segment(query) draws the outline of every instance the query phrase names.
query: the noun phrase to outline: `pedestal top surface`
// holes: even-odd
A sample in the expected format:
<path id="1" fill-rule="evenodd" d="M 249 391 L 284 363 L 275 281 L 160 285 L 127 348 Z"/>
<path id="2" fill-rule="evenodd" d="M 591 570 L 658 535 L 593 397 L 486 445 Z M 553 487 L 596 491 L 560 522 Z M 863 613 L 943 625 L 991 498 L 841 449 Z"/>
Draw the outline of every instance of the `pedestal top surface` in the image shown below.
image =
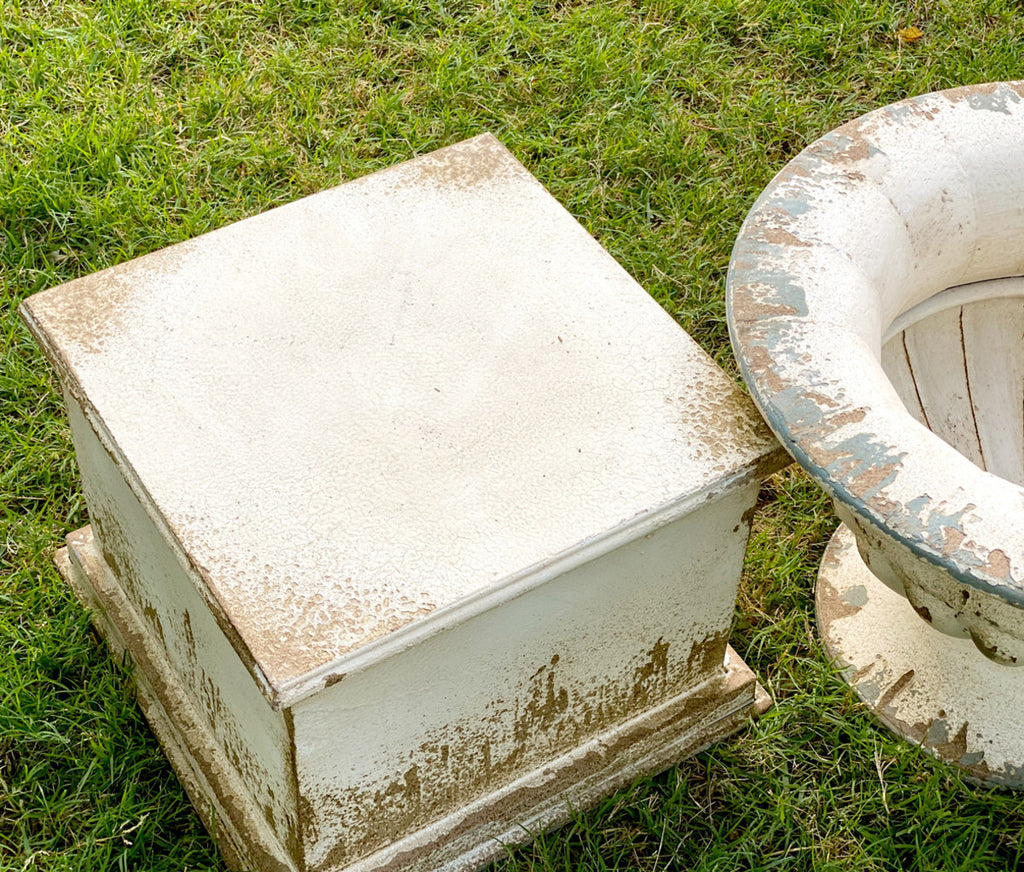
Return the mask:
<path id="1" fill-rule="evenodd" d="M 124 473 L 236 630 L 274 696 L 398 630 L 528 577 L 643 518 L 651 518 L 760 464 L 776 445 L 741 391 L 502 146 L 486 134 L 35 296 L 25 304 L 25 317 Z"/>

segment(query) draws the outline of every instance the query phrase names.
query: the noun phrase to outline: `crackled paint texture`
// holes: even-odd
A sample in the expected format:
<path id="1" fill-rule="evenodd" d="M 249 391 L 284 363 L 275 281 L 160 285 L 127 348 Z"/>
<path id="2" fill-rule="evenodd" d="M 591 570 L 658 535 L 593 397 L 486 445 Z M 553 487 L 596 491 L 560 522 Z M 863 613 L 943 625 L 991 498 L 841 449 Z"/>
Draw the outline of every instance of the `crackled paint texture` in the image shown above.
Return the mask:
<path id="1" fill-rule="evenodd" d="M 743 550 L 727 537 L 756 494 L 754 488 L 725 496 L 672 524 L 615 550 L 593 565 L 581 567 L 384 662 L 349 676 L 294 708 L 297 765 L 308 861 L 313 868 L 336 869 L 491 793 L 497 787 L 542 770 L 560 755 L 721 675 L 735 590 L 724 580 L 740 570 Z M 352 738 L 340 749 L 329 723 L 343 717 Z M 395 698 L 401 698 L 408 714 L 399 719 L 392 715 Z M 372 725 L 390 721 L 386 736 Z M 699 709 L 691 709 L 689 717 L 699 720 Z"/>
<path id="2" fill-rule="evenodd" d="M 735 385 L 492 136 L 482 136 L 33 297 L 24 315 L 135 487 L 162 518 L 235 634 L 239 649 L 277 705 L 315 691 L 346 657 L 432 620 L 438 629 L 460 609 L 586 543 L 669 510 L 681 496 L 735 474 L 757 475 L 774 442 Z"/>
<path id="3" fill-rule="evenodd" d="M 483 136 L 31 298 L 22 313 L 61 375 L 93 524 L 70 539 L 61 567 L 110 639 L 135 658 L 143 707 L 208 827 L 226 834 L 231 863 L 262 870 L 474 869 L 545 827 L 562 823 L 578 809 L 730 732 L 764 705 L 753 674 L 726 645 L 759 479 L 789 461 L 745 395 L 492 137 Z"/>
<path id="4" fill-rule="evenodd" d="M 1014 404 L 1021 367 L 1001 365 L 1010 388 L 999 387 L 999 365 L 978 376 L 979 391 L 991 397 L 988 426 L 975 426 L 980 407 L 969 380 L 942 379 L 942 370 L 983 369 L 966 346 L 973 335 L 976 350 L 1005 317 L 977 317 L 962 302 L 969 297 L 983 310 L 986 300 L 1024 294 L 1024 284 L 1005 281 L 1024 272 L 1024 84 L 1000 83 L 929 94 L 871 112 L 818 140 L 785 167 L 756 201 L 735 244 L 728 282 L 729 325 L 733 346 L 755 400 L 785 447 L 834 496 L 840 515 L 859 533 L 861 551 L 887 585 L 906 592 L 920 615 L 948 633 L 973 636 L 984 653 L 1003 663 L 1024 662 L 1024 491 L 1020 486 L 1020 439 L 1002 434 L 1022 427 L 1020 403 Z M 959 342 L 923 347 L 937 312 L 944 310 Z M 1004 341 L 987 352 L 991 361 L 1020 357 L 1021 337 L 1003 329 Z M 963 384 L 956 411 L 941 393 Z M 956 436 L 966 428 L 979 433 L 972 449 Z M 899 357 L 919 355 L 917 370 Z M 936 370 L 925 398 L 926 369 Z M 947 316 L 954 305 L 961 325 Z M 964 608 L 964 587 L 972 604 Z"/>

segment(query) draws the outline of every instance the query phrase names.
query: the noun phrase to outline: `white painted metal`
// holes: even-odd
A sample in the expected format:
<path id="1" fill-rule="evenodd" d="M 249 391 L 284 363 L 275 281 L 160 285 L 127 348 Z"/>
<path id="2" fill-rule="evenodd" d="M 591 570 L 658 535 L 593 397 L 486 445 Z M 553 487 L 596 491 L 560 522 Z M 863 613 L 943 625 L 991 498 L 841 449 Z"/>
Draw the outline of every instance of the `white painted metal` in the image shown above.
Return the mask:
<path id="1" fill-rule="evenodd" d="M 264 869 L 470 868 L 498 855 L 501 841 L 525 841 L 528 829 L 566 820 L 569 799 L 582 804 L 723 734 L 759 707 L 755 680 L 725 644 L 759 477 L 782 463 L 782 455 L 742 393 L 493 137 L 483 136 L 34 297 L 22 311 L 63 379 L 93 527 L 71 542 L 62 568 L 140 664 L 145 705 L 200 808 L 212 801 L 236 862 Z"/>
<path id="2" fill-rule="evenodd" d="M 728 303 L 732 341 L 756 401 L 785 445 L 834 497 L 837 513 L 857 537 L 857 546 L 875 577 L 906 597 L 920 617 L 947 635 L 972 638 L 979 649 L 1001 664 L 1024 663 L 1024 490 L 1020 486 L 1024 464 L 1024 245 L 1024 83 L 1001 83 L 939 92 L 879 109 L 832 132 L 805 150 L 766 189 L 743 225 L 730 268 Z M 1016 785 L 1008 760 L 1024 765 L 1013 743 L 969 764 L 973 772 Z M 997 730 L 985 741 L 1001 742 Z"/>
<path id="3" fill-rule="evenodd" d="M 211 811 L 232 831 L 232 818 L 244 814 L 261 828 L 259 838 L 251 840 L 268 856 L 248 853 L 266 867 L 268 857 L 284 863 L 298 826 L 297 799 L 287 715 L 271 707 L 232 646 L 231 628 L 217 621 L 194 571 L 181 551 L 170 543 L 165 526 L 146 511 L 72 397 L 64 395 L 93 528 L 83 536 L 72 537 L 70 558 L 81 566 L 76 590 L 97 590 L 84 600 L 91 606 L 108 602 L 108 625 L 115 629 L 113 648 L 128 648 L 150 683 L 180 687 L 180 692 L 168 701 L 153 693 L 154 704 L 171 709 L 178 730 L 187 733 L 199 756 L 213 746 L 231 762 L 232 778 L 245 788 L 226 790 L 224 798 L 211 802 L 191 794 L 207 828 L 218 829 Z M 224 778 L 225 767 L 217 764 L 214 778 Z M 93 531 L 103 534 L 98 543 L 92 537 Z M 160 665 L 146 670 L 144 661 Z"/>
<path id="4" fill-rule="evenodd" d="M 278 819 L 279 808 L 259 805 L 267 790 L 253 790 L 250 763 L 256 758 L 270 707 L 232 711 L 221 705 L 218 713 L 231 721 L 229 727 L 253 728 L 256 748 L 255 754 L 245 745 L 226 745 L 222 726 L 207 710 L 208 698 L 197 701 L 196 690 L 233 693 L 220 668 L 230 680 L 234 659 L 216 660 L 204 659 L 183 673 L 170 660 L 162 639 L 127 597 L 120 578 L 112 573 L 89 526 L 70 535 L 66 547 L 58 550 L 55 563 L 80 600 L 93 614 L 94 623 L 116 655 L 129 655 L 134 662 L 133 679 L 139 704 L 194 805 L 231 869 L 264 870 L 299 870 L 295 857 L 301 854 L 295 832 L 285 832 L 286 843 L 282 843 L 282 829 L 295 823 L 294 790 L 290 790 L 292 808 Z M 236 690 L 243 696 L 253 692 L 251 682 L 242 681 Z M 268 759 L 286 757 L 287 739 Z M 202 670 L 202 688 L 194 686 L 195 673 Z M 239 748 L 246 763 L 238 761 Z"/>
<path id="5" fill-rule="evenodd" d="M 307 824 L 314 834 L 305 853 L 311 867 L 344 865 L 430 823 L 440 810 L 461 809 L 502 786 L 526 777 L 534 790 L 558 794 L 570 785 L 551 762 L 584 742 L 602 725 L 616 725 L 663 704 L 684 698 L 693 686 L 707 680 L 719 681 L 736 590 L 723 579 L 738 577 L 743 551 L 727 535 L 756 498 L 757 484 L 752 482 L 649 534 L 630 541 L 594 561 L 551 577 L 545 584 L 343 680 L 293 708 L 299 793 L 310 803 Z M 340 747 L 332 724 L 344 720 L 349 740 Z M 740 708 L 753 702 L 751 686 Z"/>
<path id="6" fill-rule="evenodd" d="M 909 351 L 903 332 L 883 345 L 880 362 L 882 367 L 907 410 L 915 420 L 927 427 L 928 423 L 919 397 L 910 363 Z"/>

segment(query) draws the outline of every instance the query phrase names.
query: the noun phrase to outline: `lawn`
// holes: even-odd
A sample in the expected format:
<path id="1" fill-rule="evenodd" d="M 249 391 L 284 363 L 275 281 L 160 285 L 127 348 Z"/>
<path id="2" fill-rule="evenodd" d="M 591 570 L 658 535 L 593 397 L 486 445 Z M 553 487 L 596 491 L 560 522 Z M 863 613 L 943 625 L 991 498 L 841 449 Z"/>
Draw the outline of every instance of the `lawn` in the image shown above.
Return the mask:
<path id="1" fill-rule="evenodd" d="M 849 118 L 904 96 L 956 85 L 1024 76 L 1024 10 L 1012 0 L 891 4 L 813 0 L 670 2 L 327 2 L 272 0 L 263 3 L 118 0 L 95 3 L 0 0 L 0 297 L 3 313 L 0 412 L 0 870 L 191 870 L 223 868 L 132 699 L 127 673 L 107 653 L 51 565 L 65 533 L 88 522 L 55 379 L 14 314 L 25 296 L 484 131 L 492 131 L 723 367 L 735 373 L 725 331 L 723 289 L 730 248 L 747 208 L 774 174 L 807 143 Z M 776 705 L 753 726 L 668 772 L 637 784 L 497 864 L 502 869 L 1008 869 L 1024 858 L 1024 799 L 975 787 L 877 726 L 834 675 L 815 636 L 811 592 L 818 560 L 835 523 L 826 499 L 792 469 L 765 484 L 732 641 L 768 688 Z"/>

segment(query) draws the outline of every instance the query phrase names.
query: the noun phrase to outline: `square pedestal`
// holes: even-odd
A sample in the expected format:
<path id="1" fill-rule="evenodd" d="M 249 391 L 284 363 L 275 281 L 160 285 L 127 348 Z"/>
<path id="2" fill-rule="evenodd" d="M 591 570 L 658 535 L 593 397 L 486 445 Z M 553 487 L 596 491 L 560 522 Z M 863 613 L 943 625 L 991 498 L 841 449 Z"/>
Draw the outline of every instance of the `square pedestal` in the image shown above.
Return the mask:
<path id="1" fill-rule="evenodd" d="M 57 561 L 112 646 L 134 659 L 140 702 L 193 801 L 231 863 L 242 868 L 299 870 L 475 868 L 639 775 L 657 771 L 730 731 L 764 703 L 753 676 L 726 644 L 750 519 L 760 479 L 786 459 L 742 393 L 493 137 L 482 136 L 38 295 L 24 305 L 22 314 L 61 375 L 92 525 L 73 535 Z"/>

